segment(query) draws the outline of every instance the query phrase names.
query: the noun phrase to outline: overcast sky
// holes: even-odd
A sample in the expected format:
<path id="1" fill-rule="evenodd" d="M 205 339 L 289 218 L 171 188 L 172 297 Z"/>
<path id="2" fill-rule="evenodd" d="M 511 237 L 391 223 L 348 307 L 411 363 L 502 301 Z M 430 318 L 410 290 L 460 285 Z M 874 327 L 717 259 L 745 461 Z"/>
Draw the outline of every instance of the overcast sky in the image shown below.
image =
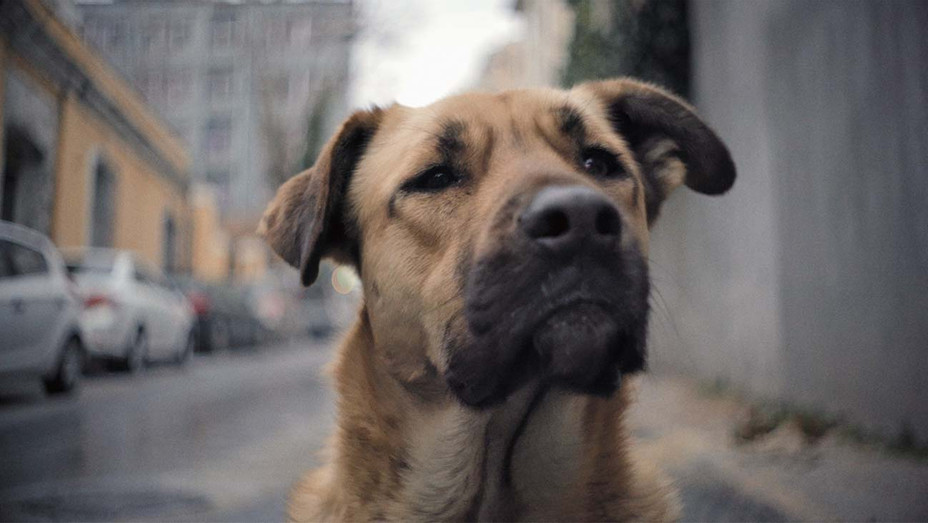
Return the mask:
<path id="1" fill-rule="evenodd" d="M 516 0 L 359 0 L 358 5 L 360 12 L 360 33 L 357 39 L 352 67 L 355 81 L 351 98 L 352 107 L 368 106 L 373 103 L 384 105 L 397 101 L 405 105 L 422 106 L 447 95 L 472 87 L 483 68 L 488 54 L 520 36 L 523 27 L 512 7 Z"/>

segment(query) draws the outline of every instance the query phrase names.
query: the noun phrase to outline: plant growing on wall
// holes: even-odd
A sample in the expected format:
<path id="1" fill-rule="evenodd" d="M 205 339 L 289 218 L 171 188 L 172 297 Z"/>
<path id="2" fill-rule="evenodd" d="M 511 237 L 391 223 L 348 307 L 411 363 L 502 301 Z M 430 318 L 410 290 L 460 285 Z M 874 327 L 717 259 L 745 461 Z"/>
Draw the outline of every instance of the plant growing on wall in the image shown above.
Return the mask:
<path id="1" fill-rule="evenodd" d="M 687 0 L 617 0 L 610 2 L 599 0 L 571 0 L 570 4 L 576 13 L 574 35 L 568 50 L 568 60 L 563 76 L 563 85 L 568 86 L 586 80 L 628 75 L 655 82 L 685 97 L 689 94 L 690 60 L 690 49 L 687 13 Z"/>

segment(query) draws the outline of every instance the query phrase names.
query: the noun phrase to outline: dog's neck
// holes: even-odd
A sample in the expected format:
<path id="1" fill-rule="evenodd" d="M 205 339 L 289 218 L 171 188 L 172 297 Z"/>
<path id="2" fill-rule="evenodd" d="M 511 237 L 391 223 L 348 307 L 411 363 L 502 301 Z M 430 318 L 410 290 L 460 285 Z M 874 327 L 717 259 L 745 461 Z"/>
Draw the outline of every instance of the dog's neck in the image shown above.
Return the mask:
<path id="1" fill-rule="evenodd" d="M 346 516 L 378 519 L 481 520 L 554 519 L 576 512 L 571 504 L 588 503 L 583 497 L 584 484 L 597 479 L 590 473 L 607 470 L 594 464 L 597 459 L 622 467 L 624 456 L 590 456 L 591 438 L 605 437 L 619 444 L 623 439 L 620 422 L 625 399 L 597 400 L 548 389 L 532 383 L 516 392 L 500 407 L 483 410 L 467 408 L 449 396 L 425 402 L 378 365 L 371 329 L 363 316 L 342 348 L 335 370 L 339 385 L 339 435 L 333 474 L 349 490 L 340 494 Z M 591 417 L 602 418 L 594 435 L 582 427 L 590 425 Z"/>

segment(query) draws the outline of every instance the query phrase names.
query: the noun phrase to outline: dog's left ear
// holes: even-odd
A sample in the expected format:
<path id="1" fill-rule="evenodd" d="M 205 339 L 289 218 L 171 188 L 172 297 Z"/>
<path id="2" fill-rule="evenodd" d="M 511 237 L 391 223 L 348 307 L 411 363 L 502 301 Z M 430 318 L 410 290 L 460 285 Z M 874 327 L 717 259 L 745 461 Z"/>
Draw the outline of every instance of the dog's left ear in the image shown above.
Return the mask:
<path id="1" fill-rule="evenodd" d="M 376 108 L 369 111 L 358 111 L 346 120 L 337 132 L 322 149 L 313 167 L 295 176 L 283 184 L 265 212 L 257 232 L 265 238 L 274 251 L 289 264 L 299 269 L 303 285 L 308 286 L 316 280 L 320 260 L 324 257 L 331 257 L 341 263 L 355 264 L 359 255 L 356 228 L 346 210 L 344 201 L 350 179 L 382 117 L 382 110 Z"/>
<path id="2" fill-rule="evenodd" d="M 660 205 L 672 190 L 684 183 L 692 189 L 703 194 L 716 195 L 726 192 L 734 183 L 736 170 L 729 151 L 714 132 L 698 117 L 691 106 L 679 98 L 656 86 L 629 79 L 617 79 L 581 84 L 577 89 L 591 91 L 603 104 L 613 128 L 627 141 L 641 167 L 646 187 L 646 202 L 649 225 L 657 216 Z"/>

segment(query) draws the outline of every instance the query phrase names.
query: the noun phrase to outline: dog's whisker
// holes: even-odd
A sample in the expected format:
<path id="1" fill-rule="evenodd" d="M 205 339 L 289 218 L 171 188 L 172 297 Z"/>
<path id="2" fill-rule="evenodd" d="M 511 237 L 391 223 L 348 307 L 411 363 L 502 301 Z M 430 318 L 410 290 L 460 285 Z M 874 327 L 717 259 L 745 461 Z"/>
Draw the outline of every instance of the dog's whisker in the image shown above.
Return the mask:
<path id="1" fill-rule="evenodd" d="M 654 303 L 660 306 L 653 309 L 657 314 L 658 318 L 666 319 L 667 323 L 673 331 L 675 336 L 679 339 L 680 335 L 667 303 L 657 286 L 655 281 L 652 278 L 650 287 L 651 293 L 651 297 L 654 298 Z"/>

